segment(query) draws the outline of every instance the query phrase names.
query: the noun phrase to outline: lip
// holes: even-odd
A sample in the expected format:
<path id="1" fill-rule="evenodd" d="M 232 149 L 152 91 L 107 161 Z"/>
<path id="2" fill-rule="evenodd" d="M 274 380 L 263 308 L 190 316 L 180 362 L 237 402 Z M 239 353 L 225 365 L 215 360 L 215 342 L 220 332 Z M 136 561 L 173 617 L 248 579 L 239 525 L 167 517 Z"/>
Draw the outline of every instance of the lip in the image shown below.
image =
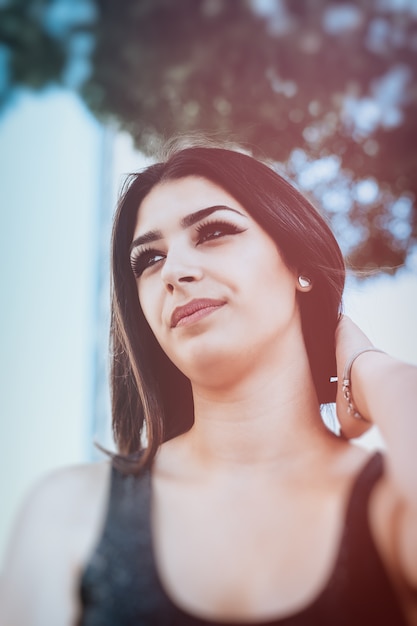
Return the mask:
<path id="1" fill-rule="evenodd" d="M 223 300 L 205 298 L 201 299 L 195 299 L 184 305 L 175 308 L 171 316 L 171 328 L 174 328 L 180 325 L 185 325 L 188 323 L 192 323 L 204 317 L 213 311 L 221 307 L 226 303 Z"/>

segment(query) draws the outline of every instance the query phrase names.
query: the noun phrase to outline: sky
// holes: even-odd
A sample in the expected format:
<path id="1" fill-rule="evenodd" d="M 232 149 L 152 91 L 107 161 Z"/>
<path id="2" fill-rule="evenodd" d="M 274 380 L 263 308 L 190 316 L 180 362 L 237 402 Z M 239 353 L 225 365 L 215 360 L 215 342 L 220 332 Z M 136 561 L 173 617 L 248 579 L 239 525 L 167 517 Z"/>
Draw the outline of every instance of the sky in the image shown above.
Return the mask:
<path id="1" fill-rule="evenodd" d="M 52 87 L 39 95 L 21 91 L 0 118 L 0 259 L 1 311 L 0 392 L 2 400 L 0 412 L 0 495 L 5 513 L 0 518 L 0 562 L 13 519 L 27 490 L 44 474 L 60 466 L 93 460 L 93 439 L 98 436 L 101 443 L 110 444 L 108 423 L 98 426 L 106 411 L 107 389 L 102 377 L 97 389 L 97 365 L 105 369 L 107 358 L 107 322 L 108 246 L 111 215 L 125 175 L 145 165 L 144 157 L 135 151 L 129 135 L 100 126 L 73 92 Z M 345 310 L 369 335 L 375 345 L 402 359 L 417 364 L 417 274 L 415 263 L 407 270 L 400 270 L 394 278 L 383 276 L 360 282 L 348 280 L 345 297 Z M 380 445 L 376 437 L 371 434 L 370 445 Z"/>

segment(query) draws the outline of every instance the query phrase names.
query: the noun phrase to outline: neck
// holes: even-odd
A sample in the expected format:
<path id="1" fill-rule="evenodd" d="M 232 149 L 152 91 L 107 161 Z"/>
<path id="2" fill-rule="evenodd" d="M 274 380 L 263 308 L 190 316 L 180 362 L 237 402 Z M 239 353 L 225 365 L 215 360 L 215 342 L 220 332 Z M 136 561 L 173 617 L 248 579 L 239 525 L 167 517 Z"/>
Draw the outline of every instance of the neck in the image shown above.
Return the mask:
<path id="1" fill-rule="evenodd" d="M 297 356 L 287 357 L 273 367 L 269 363 L 250 368 L 250 373 L 244 377 L 240 375 L 234 384 L 211 388 L 194 385 L 195 424 L 186 436 L 200 462 L 207 464 L 242 466 L 268 466 L 290 460 L 296 460 L 301 452 L 317 451 L 326 439 L 328 432 L 321 419 L 318 403 L 306 353 L 304 349 L 284 353 Z"/>

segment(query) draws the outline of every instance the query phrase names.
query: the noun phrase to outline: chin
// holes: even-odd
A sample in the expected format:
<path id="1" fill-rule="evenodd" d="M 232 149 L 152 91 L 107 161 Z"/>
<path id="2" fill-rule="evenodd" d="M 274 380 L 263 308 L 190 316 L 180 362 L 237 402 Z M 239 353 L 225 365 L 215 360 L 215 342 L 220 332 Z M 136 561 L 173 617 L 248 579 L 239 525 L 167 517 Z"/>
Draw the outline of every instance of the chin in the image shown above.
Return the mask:
<path id="1" fill-rule="evenodd" d="M 223 342 L 216 346 L 214 341 L 207 341 L 205 346 L 202 342 L 194 346 L 181 355 L 181 359 L 176 362 L 177 367 L 191 380 L 205 385 L 212 386 L 224 385 L 231 375 L 234 379 L 237 372 L 241 370 L 245 360 L 241 358 L 246 354 L 246 351 L 242 351 L 242 343 L 238 347 L 227 345 Z"/>

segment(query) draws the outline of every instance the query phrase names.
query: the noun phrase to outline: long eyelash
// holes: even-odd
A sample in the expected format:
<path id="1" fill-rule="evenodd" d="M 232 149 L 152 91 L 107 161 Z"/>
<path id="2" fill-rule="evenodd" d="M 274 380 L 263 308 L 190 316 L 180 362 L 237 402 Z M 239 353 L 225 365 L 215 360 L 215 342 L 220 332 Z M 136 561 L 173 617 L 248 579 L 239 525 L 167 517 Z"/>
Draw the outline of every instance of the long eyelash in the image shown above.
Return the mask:
<path id="1" fill-rule="evenodd" d="M 151 266 L 147 263 L 152 257 L 158 254 L 157 250 L 150 248 L 143 248 L 140 252 L 135 254 L 131 259 L 130 262 L 133 273 L 136 278 L 140 277 L 143 272 L 146 268 Z"/>
<path id="2" fill-rule="evenodd" d="M 209 227 L 214 227 L 218 226 L 224 229 L 228 233 L 236 233 L 241 232 L 242 229 L 232 223 L 226 221 L 220 220 L 209 220 L 198 223 L 196 230 L 198 234 L 202 233 L 206 229 Z"/>

